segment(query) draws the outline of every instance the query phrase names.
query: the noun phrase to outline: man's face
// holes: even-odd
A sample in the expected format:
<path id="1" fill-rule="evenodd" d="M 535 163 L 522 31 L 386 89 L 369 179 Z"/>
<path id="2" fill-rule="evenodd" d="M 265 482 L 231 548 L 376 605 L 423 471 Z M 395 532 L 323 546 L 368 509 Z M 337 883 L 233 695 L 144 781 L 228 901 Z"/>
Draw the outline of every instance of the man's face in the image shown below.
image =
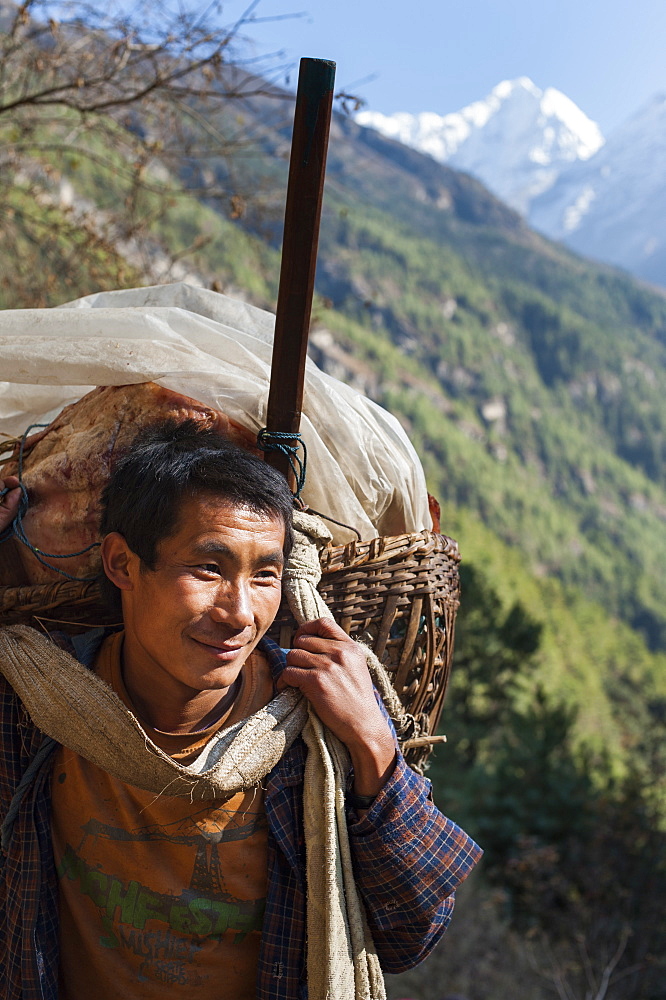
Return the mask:
<path id="1" fill-rule="evenodd" d="M 233 685 L 247 659 L 276 616 L 280 603 L 285 528 L 279 517 L 256 513 L 246 508 L 223 504 L 212 496 L 196 496 L 185 502 L 175 532 L 159 544 L 155 570 L 144 567 L 136 555 L 127 549 L 126 579 L 130 586 L 122 586 L 125 633 L 124 654 L 125 668 L 144 681 L 154 675 L 155 683 L 187 697 L 199 691 L 222 690 Z M 116 547 L 125 540 L 116 536 Z"/>

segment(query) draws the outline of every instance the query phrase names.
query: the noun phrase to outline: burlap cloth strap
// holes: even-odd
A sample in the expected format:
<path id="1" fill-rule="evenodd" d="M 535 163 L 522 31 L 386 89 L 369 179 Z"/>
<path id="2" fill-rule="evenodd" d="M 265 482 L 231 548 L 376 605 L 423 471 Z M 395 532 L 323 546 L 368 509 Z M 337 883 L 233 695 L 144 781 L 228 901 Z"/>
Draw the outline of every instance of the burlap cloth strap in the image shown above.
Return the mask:
<path id="1" fill-rule="evenodd" d="M 155 793 L 207 800 L 226 797 L 260 783 L 301 732 L 308 748 L 304 788 L 307 895 L 307 967 L 309 1000 L 386 1000 L 383 978 L 354 878 L 346 819 L 345 786 L 350 761 L 346 748 L 320 721 L 299 692 L 287 688 L 256 714 L 213 736 L 196 760 L 186 767 L 177 763 L 151 741 L 136 718 L 104 682 L 50 640 L 27 626 L 0 628 L 0 670 L 22 700 L 34 724 L 47 735 L 127 783 Z M 318 549 L 331 538 L 320 519 L 298 512 L 294 517 L 296 542 L 284 576 L 284 587 L 293 615 L 299 623 L 332 614 L 316 590 L 321 574 Z M 368 651 L 369 668 L 392 716 L 402 708 L 374 654 Z"/>

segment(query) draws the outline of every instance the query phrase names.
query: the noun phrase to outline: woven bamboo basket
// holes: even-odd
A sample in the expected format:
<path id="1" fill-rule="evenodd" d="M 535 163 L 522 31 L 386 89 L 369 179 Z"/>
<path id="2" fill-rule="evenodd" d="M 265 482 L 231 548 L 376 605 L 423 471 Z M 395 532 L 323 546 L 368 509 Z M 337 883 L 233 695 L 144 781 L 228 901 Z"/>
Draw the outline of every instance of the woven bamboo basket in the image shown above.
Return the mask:
<path id="1" fill-rule="evenodd" d="M 388 671 L 404 707 L 429 735 L 435 732 L 445 696 L 452 659 L 455 618 L 459 603 L 458 546 L 445 535 L 427 531 L 329 547 L 322 554 L 322 578 L 319 590 L 343 630 L 371 646 Z M 66 581 L 42 585 L 0 588 L 0 623 L 5 624 L 27 624 L 50 631 L 80 632 L 91 626 L 114 624 L 95 581 Z M 269 635 L 283 646 L 289 647 L 296 624 L 284 601 Z M 429 744 L 408 745 L 405 753 L 410 763 L 422 766 L 430 751 Z"/>

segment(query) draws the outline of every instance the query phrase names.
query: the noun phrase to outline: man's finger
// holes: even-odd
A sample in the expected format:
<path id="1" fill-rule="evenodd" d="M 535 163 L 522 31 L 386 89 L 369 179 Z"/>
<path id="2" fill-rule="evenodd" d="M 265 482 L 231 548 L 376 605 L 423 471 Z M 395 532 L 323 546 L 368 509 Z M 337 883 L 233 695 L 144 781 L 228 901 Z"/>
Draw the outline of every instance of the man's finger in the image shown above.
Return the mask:
<path id="1" fill-rule="evenodd" d="M 8 495 L 18 488 L 19 484 L 18 478 L 14 476 L 8 476 L 4 479 L 0 478 L 0 501 L 5 500 Z"/>
<path id="2" fill-rule="evenodd" d="M 0 480 L 0 506 L 4 507 L 5 511 L 12 511 L 17 508 L 20 500 L 21 492 L 20 488 L 12 488 L 8 486 L 2 486 Z"/>
<path id="3" fill-rule="evenodd" d="M 301 667 L 288 665 L 282 672 L 276 682 L 276 688 L 281 691 L 286 687 L 294 687 L 300 689 L 305 685 L 311 683 L 312 679 L 312 671 Z"/>
<path id="4" fill-rule="evenodd" d="M 347 634 L 335 621 L 332 617 L 323 617 L 301 624 L 297 630 L 294 637 L 294 641 L 302 636 L 316 636 L 326 639 L 334 639 L 343 640 L 349 638 Z"/>
<path id="5" fill-rule="evenodd" d="M 337 651 L 342 652 L 343 647 L 330 638 L 323 638 L 319 636 L 307 635 L 295 635 L 292 645 L 293 650 L 300 649 L 315 653 L 333 655 Z"/>
<path id="6" fill-rule="evenodd" d="M 16 498 L 20 496 L 21 492 L 20 488 L 16 487 L 6 486 L 3 488 L 0 484 L 0 494 L 5 500 L 9 497 Z"/>
<path id="7" fill-rule="evenodd" d="M 308 650 L 301 648 L 292 648 L 287 655 L 287 667 L 293 667 L 300 668 L 304 670 L 311 670 L 316 669 L 324 665 L 321 653 L 314 650 Z"/>

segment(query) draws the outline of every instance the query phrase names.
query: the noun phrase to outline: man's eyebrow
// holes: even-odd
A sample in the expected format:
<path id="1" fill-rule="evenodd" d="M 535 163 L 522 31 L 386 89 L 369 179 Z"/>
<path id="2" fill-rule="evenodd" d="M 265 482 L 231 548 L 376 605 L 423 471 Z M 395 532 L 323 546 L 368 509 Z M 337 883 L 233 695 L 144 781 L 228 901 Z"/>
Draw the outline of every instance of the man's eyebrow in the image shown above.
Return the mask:
<path id="1" fill-rule="evenodd" d="M 197 554 L 206 555 L 233 556 L 233 551 L 228 547 L 216 541 L 212 540 L 206 541 L 204 540 L 197 543 L 194 547 L 193 551 Z"/>
<path id="2" fill-rule="evenodd" d="M 258 558 L 257 563 L 259 565 L 275 565 L 284 566 L 284 554 L 282 550 L 278 549 L 271 553 L 266 554 Z"/>
<path id="3" fill-rule="evenodd" d="M 194 553 L 197 555 L 207 555 L 235 559 L 235 554 L 233 550 L 217 541 L 213 540 L 203 540 L 194 547 Z M 257 566 L 276 565 L 284 566 L 284 554 L 282 549 L 277 549 L 269 553 L 265 553 L 258 556 L 255 562 Z"/>

